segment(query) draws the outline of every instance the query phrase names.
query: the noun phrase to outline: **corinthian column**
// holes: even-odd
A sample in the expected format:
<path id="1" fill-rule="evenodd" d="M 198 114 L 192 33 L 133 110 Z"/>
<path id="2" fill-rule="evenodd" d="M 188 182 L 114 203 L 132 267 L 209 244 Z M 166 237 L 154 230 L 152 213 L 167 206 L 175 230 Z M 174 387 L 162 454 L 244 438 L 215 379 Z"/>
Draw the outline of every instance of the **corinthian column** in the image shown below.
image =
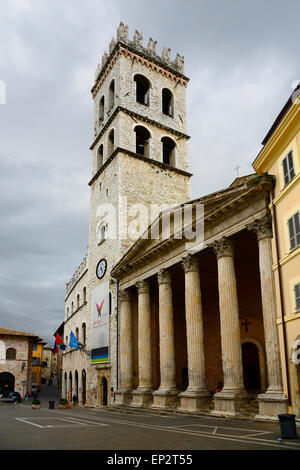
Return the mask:
<path id="1" fill-rule="evenodd" d="M 187 341 L 188 371 L 189 384 L 186 391 L 180 394 L 181 405 L 181 409 L 194 411 L 198 409 L 207 402 L 209 395 L 205 382 L 205 366 L 204 343 L 203 316 L 201 299 L 200 278 L 198 265 L 195 257 L 188 255 L 183 260 L 183 264 L 185 275 L 185 304 Z"/>
<path id="2" fill-rule="evenodd" d="M 172 298 L 171 277 L 168 271 L 162 270 L 158 273 L 159 295 L 159 333 L 160 355 L 160 371 L 161 381 L 159 389 L 153 393 L 154 397 L 154 406 L 163 408 L 168 407 L 174 407 L 176 404 L 176 399 L 178 392 L 176 388 L 176 378 L 175 355 L 174 332 L 173 309 Z"/>
<path id="3" fill-rule="evenodd" d="M 218 267 L 219 308 L 220 312 L 221 337 L 223 370 L 224 376 L 224 383 L 222 392 L 215 394 L 215 410 L 224 414 L 235 414 L 239 411 L 242 399 L 246 397 L 243 380 L 242 351 L 241 347 L 239 313 L 236 277 L 235 272 L 233 242 L 223 237 L 214 243 L 213 247 L 217 255 Z"/>
<path id="4" fill-rule="evenodd" d="M 125 290 L 120 292 L 120 387 L 116 392 L 116 401 L 120 404 L 128 403 L 130 401 L 133 382 L 133 362 L 132 339 L 131 312 L 131 304 L 130 293 Z"/>
<path id="5" fill-rule="evenodd" d="M 149 404 L 153 400 L 152 392 L 153 388 L 152 377 L 152 367 L 151 344 L 151 319 L 150 296 L 150 286 L 148 281 L 141 281 L 136 284 L 138 291 L 138 353 L 139 375 L 139 382 L 138 389 L 133 392 L 133 397 L 132 406 L 141 406 Z"/>
<path id="6" fill-rule="evenodd" d="M 259 263 L 261 287 L 261 293 L 264 329 L 268 376 L 268 388 L 265 394 L 259 395 L 259 415 L 277 417 L 281 413 L 286 413 L 286 403 L 287 399 L 284 394 L 283 388 L 281 364 L 277 325 L 276 321 L 277 316 L 275 282 L 272 266 L 272 248 L 271 244 L 272 234 L 272 220 L 270 214 L 256 221 L 247 228 L 256 232 L 258 240 L 259 254 Z"/>

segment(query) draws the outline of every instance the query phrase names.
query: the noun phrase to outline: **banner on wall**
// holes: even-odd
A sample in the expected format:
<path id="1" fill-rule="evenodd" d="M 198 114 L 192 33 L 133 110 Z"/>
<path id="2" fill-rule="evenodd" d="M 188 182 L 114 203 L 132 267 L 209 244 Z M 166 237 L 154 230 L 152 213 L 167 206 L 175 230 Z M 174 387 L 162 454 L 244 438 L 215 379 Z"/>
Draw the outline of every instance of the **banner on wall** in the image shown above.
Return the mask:
<path id="1" fill-rule="evenodd" d="M 93 289 L 92 294 L 92 336 L 91 359 L 91 363 L 104 363 L 109 362 L 109 312 L 110 308 L 109 285 L 109 281 L 106 281 Z"/>

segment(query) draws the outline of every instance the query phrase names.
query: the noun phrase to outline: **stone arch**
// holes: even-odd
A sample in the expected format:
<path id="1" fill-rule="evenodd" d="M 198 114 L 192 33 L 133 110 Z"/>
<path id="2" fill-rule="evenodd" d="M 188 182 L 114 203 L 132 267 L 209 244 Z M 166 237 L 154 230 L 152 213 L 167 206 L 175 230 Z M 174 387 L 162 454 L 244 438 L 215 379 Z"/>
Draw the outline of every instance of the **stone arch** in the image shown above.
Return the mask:
<path id="1" fill-rule="evenodd" d="M 108 112 L 114 107 L 115 99 L 115 79 L 112 79 L 109 86 L 108 106 Z"/>
<path id="2" fill-rule="evenodd" d="M 100 100 L 99 103 L 99 120 L 100 124 L 104 119 L 105 107 L 105 99 L 104 95 L 103 95 Z"/>
<path id="3" fill-rule="evenodd" d="M 136 102 L 142 104 L 146 106 L 150 106 L 150 95 L 151 83 L 149 79 L 143 75 L 141 74 L 137 74 L 134 76 L 134 80 L 136 84 Z"/>
<path id="4" fill-rule="evenodd" d="M 163 88 L 162 93 L 162 113 L 166 115 L 173 118 L 174 116 L 174 96 L 170 89 L 166 88 Z"/>
<path id="5" fill-rule="evenodd" d="M 104 149 L 103 144 L 101 144 L 98 149 L 97 154 L 97 171 L 102 167 L 104 160 Z"/>
<path id="6" fill-rule="evenodd" d="M 78 372 L 79 371 L 75 370 L 75 379 L 74 394 L 75 394 L 77 398 L 77 402 L 79 399 L 79 377 Z"/>
<path id="7" fill-rule="evenodd" d="M 1 394 L 6 391 L 14 391 L 15 383 L 15 376 L 12 374 L 8 372 L 2 372 L 4 373 L 0 373 L 0 394 Z"/>
<path id="8" fill-rule="evenodd" d="M 85 344 L 86 342 L 86 325 L 85 321 L 82 325 L 82 343 Z"/>
<path id="9" fill-rule="evenodd" d="M 263 345 L 258 339 L 251 337 L 245 337 L 241 339 L 241 345 L 245 344 L 246 343 L 252 343 L 257 347 L 258 351 L 259 358 L 260 378 L 261 388 L 262 392 L 266 391 L 267 387 L 267 378 L 266 359 L 265 350 Z"/>
<path id="10" fill-rule="evenodd" d="M 162 146 L 162 162 L 171 166 L 175 167 L 176 157 L 176 144 L 174 140 L 167 136 L 163 136 L 161 140 Z"/>
<path id="11" fill-rule="evenodd" d="M 144 126 L 138 125 L 134 127 L 135 137 L 135 150 L 137 154 L 150 158 L 150 148 L 151 134 L 149 130 Z"/>
<path id="12" fill-rule="evenodd" d="M 68 397 L 68 387 L 67 372 L 65 372 L 64 377 L 64 394 L 66 400 Z"/>
<path id="13" fill-rule="evenodd" d="M 68 391 L 68 395 L 69 395 L 68 397 L 70 402 L 72 401 L 73 391 L 73 384 L 72 377 L 72 373 L 70 370 L 69 374 Z"/>
<path id="14" fill-rule="evenodd" d="M 83 406 L 84 405 L 86 404 L 86 372 L 84 368 L 82 371 L 82 402 Z"/>
<path id="15" fill-rule="evenodd" d="M 16 360 L 16 349 L 14 348 L 8 348 L 6 351 L 6 360 Z"/>
<path id="16" fill-rule="evenodd" d="M 113 152 L 115 148 L 115 133 L 114 129 L 111 129 L 108 135 L 108 142 L 107 146 L 108 152 L 108 158 L 110 157 Z"/>

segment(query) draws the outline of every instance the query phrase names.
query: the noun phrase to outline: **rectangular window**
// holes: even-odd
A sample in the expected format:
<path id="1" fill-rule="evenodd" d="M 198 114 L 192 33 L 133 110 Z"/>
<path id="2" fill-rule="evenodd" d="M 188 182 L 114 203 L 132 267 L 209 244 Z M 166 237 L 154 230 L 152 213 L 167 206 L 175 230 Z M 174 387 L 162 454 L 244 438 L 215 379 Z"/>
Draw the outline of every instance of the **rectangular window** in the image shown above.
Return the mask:
<path id="1" fill-rule="evenodd" d="M 295 297 L 296 309 L 298 311 L 300 311 L 300 283 L 296 284 L 298 285 L 295 285 L 294 289 L 295 293 Z"/>
<path id="2" fill-rule="evenodd" d="M 32 366 L 39 366 L 40 364 L 40 358 L 38 357 L 32 357 Z"/>
<path id="3" fill-rule="evenodd" d="M 290 240 L 290 249 L 292 250 L 296 247 L 300 245 L 300 215 L 298 211 L 297 213 L 292 216 L 288 221 L 289 234 Z"/>
<path id="4" fill-rule="evenodd" d="M 285 185 L 288 184 L 295 175 L 294 165 L 293 158 L 293 153 L 291 150 L 286 157 L 284 159 L 282 163 L 283 169 L 284 181 Z"/>

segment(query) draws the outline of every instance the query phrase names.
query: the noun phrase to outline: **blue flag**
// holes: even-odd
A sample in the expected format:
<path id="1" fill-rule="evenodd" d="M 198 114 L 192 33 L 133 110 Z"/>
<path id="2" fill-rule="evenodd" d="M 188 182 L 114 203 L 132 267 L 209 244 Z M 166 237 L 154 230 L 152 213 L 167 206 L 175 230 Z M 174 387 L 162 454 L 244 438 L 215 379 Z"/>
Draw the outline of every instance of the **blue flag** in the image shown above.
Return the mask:
<path id="1" fill-rule="evenodd" d="M 72 330 L 71 332 L 69 346 L 75 349 L 78 349 L 79 345 L 79 343 L 74 333 L 73 332 Z"/>

